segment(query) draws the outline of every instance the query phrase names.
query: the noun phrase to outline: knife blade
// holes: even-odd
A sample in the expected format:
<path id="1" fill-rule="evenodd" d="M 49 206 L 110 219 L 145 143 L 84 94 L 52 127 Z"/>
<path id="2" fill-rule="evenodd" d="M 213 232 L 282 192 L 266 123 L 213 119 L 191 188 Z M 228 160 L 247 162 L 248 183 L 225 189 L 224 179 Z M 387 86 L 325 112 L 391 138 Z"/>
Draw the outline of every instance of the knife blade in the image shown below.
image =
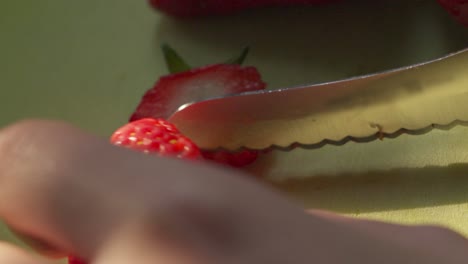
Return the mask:
<path id="1" fill-rule="evenodd" d="M 375 135 L 387 135 L 396 133 L 403 129 L 413 131 L 427 128 L 433 125 L 446 125 L 456 121 L 468 121 L 468 48 L 428 62 L 372 74 L 333 82 L 269 91 L 253 92 L 210 99 L 183 105 L 169 118 L 183 133 L 191 138 L 201 147 L 207 149 L 223 148 L 233 150 L 241 148 L 264 149 L 274 146 L 286 148 L 294 144 L 311 145 L 326 141 L 340 141 L 347 138 L 359 139 Z"/>

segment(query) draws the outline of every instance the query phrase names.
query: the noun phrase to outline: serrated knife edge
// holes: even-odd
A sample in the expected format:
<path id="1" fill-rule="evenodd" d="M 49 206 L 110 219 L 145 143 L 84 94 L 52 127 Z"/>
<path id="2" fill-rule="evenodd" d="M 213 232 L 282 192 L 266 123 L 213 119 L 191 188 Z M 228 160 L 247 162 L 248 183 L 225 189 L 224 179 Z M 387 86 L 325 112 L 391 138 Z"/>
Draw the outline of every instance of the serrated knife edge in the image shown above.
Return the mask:
<path id="1" fill-rule="evenodd" d="M 427 128 L 433 124 L 447 125 L 456 120 L 468 121 L 468 48 L 459 52 L 429 62 L 375 74 L 334 82 L 268 92 L 252 93 L 211 99 L 186 105 L 177 111 L 170 119 L 186 134 L 202 147 L 210 149 L 218 148 L 235 149 L 243 147 L 255 149 L 263 149 L 272 146 L 286 147 L 297 142 L 303 145 L 317 144 L 324 140 L 339 141 L 347 137 L 364 138 L 379 133 L 390 134 L 401 129 L 416 130 Z"/>

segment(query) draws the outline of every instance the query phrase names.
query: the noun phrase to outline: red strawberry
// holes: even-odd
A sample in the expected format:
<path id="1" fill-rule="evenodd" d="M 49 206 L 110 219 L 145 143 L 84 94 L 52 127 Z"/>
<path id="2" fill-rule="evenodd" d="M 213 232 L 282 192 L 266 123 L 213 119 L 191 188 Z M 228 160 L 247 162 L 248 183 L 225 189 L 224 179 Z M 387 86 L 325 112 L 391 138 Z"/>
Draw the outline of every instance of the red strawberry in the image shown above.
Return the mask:
<path id="1" fill-rule="evenodd" d="M 162 77 L 153 88 L 146 92 L 135 112 L 131 117 L 129 121 L 134 121 L 146 117 L 163 118 L 167 118 L 181 106 L 187 103 L 208 98 L 250 91 L 260 90 L 265 88 L 265 83 L 261 80 L 261 76 L 255 68 L 251 67 L 242 67 L 238 65 L 216 64 Z"/>
<path id="2" fill-rule="evenodd" d="M 438 0 L 438 1 L 444 8 L 448 10 L 450 14 L 454 16 L 457 21 L 458 21 L 466 27 L 468 27 L 468 0 Z"/>
<path id="3" fill-rule="evenodd" d="M 187 103 L 208 98 L 264 89 L 266 85 L 262 80 L 260 75 L 254 67 L 244 67 L 240 66 L 244 61 L 249 51 L 249 48 L 245 48 L 240 55 L 230 60 L 225 63 L 206 66 L 193 69 L 177 54 L 177 52 L 167 45 L 163 45 L 162 47 L 167 66 L 171 74 L 161 77 L 154 87 L 150 89 L 146 92 L 137 108 L 130 118 L 131 121 L 149 117 L 156 118 L 167 118 L 181 106 Z"/>
<path id="4" fill-rule="evenodd" d="M 336 0 L 149 0 L 150 4 L 157 9 L 172 15 L 182 17 L 190 17 L 214 15 L 221 15 L 233 13 L 247 9 L 270 6 L 300 5 L 301 4 L 320 4 L 338 1 Z"/>
<path id="5" fill-rule="evenodd" d="M 145 118 L 129 123 L 115 131 L 110 140 L 114 144 L 150 154 L 158 154 L 164 156 L 173 156 L 185 159 L 197 159 L 201 157 L 201 154 L 197 146 L 189 139 L 180 133 L 175 126 L 162 119 Z"/>
<path id="6" fill-rule="evenodd" d="M 210 160 L 222 164 L 228 165 L 232 167 L 239 168 L 247 166 L 251 164 L 257 160 L 259 154 L 258 151 L 248 150 L 242 150 L 234 153 L 226 151 L 202 151 L 203 156 L 206 160 Z"/>
<path id="7" fill-rule="evenodd" d="M 234 58 L 223 64 L 218 64 L 192 69 L 173 49 L 166 45 L 163 45 L 163 51 L 168 68 L 172 74 L 161 78 L 152 89 L 146 92 L 136 110 L 131 116 L 130 121 L 134 121 L 143 118 L 167 118 L 183 104 L 212 97 L 220 96 L 264 89 L 266 85 L 261 79 L 260 73 L 253 67 L 240 67 L 247 56 L 249 49 L 244 49 L 240 56 Z M 204 150 L 203 154 L 206 159 L 234 167 L 243 167 L 255 161 L 258 156 L 258 152 L 245 150 L 237 153 L 233 153 L 225 151 L 209 152 Z"/>

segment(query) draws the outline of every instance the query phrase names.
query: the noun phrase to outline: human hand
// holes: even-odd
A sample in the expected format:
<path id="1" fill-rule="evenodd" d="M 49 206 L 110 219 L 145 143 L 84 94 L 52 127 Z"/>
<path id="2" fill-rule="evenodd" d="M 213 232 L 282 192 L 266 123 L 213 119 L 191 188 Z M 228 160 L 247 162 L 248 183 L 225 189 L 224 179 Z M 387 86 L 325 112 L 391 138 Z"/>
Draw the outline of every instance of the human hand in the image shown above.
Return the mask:
<path id="1" fill-rule="evenodd" d="M 0 130 L 0 216 L 16 231 L 47 243 L 41 248 L 43 253 L 71 254 L 81 256 L 96 264 L 161 263 L 175 264 L 222 263 L 267 264 L 282 263 L 300 264 L 319 263 L 335 264 L 398 263 L 465 263 L 468 256 L 468 243 L 464 238 L 443 228 L 426 226 L 411 227 L 345 218 L 330 213 L 315 211 L 307 213 L 279 193 L 236 171 L 207 164 L 150 156 L 113 146 L 108 142 L 64 123 L 48 121 L 24 121 Z M 47 262 L 3 243 L 0 247 L 0 263 L 42 264 Z"/>

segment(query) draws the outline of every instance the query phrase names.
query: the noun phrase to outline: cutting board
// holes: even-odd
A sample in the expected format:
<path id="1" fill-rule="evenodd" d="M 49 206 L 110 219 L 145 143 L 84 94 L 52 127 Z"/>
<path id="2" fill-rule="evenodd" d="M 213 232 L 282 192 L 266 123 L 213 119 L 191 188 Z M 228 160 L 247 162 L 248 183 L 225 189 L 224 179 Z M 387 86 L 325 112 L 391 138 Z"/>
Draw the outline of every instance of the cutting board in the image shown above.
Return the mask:
<path id="1" fill-rule="evenodd" d="M 162 43 L 170 43 L 193 65 L 203 65 L 223 61 L 238 53 L 244 45 L 250 45 L 252 52 L 246 63 L 258 67 L 270 89 L 327 81 L 394 68 L 436 58 L 468 46 L 468 30 L 455 22 L 433 1 L 386 0 L 382 1 L 345 1 L 341 4 L 317 7 L 277 9 L 273 8 L 246 12 L 228 17 L 191 20 L 178 20 L 159 14 L 148 8 L 145 0 L 89 0 L 73 1 L 53 0 L 0 1 L 0 127 L 24 118 L 47 118 L 64 120 L 97 134 L 107 137 L 116 128 L 125 122 L 144 92 L 151 87 L 158 77 L 167 73 L 159 48 Z M 287 195 L 307 208 L 321 208 L 352 216 L 412 224 L 427 223 L 445 225 L 468 236 L 468 126 L 459 125 L 448 129 L 436 130 L 420 135 L 404 135 L 394 138 L 364 143 L 349 142 L 343 145 L 328 145 L 313 149 L 298 149 L 291 152 L 277 151 L 263 158 L 254 166 L 248 169 L 253 173 L 264 175 Z M 0 238 L 17 242 L 3 226 Z"/>

